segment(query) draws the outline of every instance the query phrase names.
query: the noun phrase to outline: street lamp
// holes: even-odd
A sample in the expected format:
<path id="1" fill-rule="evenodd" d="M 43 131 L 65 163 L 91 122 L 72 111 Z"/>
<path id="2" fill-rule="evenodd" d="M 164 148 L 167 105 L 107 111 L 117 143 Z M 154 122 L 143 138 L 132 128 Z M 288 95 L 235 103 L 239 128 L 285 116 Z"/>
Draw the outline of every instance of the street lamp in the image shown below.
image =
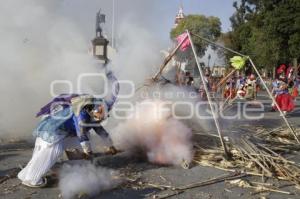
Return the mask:
<path id="1" fill-rule="evenodd" d="M 96 37 L 92 40 L 93 50 L 93 56 L 102 61 L 106 64 L 108 62 L 107 53 L 107 47 L 109 42 L 102 34 L 102 32 L 101 23 L 105 23 L 105 15 L 100 13 L 100 11 L 99 10 L 96 16 Z"/>
<path id="2" fill-rule="evenodd" d="M 208 68 L 210 65 L 211 55 L 209 53 L 208 58 Z"/>
<path id="3" fill-rule="evenodd" d="M 92 40 L 93 48 L 93 53 L 94 57 L 95 57 L 100 60 L 104 61 L 106 63 L 108 61 L 107 54 L 107 46 L 109 42 L 108 40 L 103 37 L 97 37 Z"/>

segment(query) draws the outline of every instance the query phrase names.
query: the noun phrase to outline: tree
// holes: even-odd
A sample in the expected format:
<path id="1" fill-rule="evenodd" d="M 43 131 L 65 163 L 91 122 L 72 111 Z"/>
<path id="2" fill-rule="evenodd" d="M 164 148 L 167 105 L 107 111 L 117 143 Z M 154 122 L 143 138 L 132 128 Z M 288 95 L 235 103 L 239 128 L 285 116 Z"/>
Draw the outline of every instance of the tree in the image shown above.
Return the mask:
<path id="1" fill-rule="evenodd" d="M 269 68 L 270 69 L 279 64 L 291 62 L 292 58 L 300 59 L 300 0 L 241 0 L 240 3 L 235 2 L 233 6 L 236 8 L 236 11 L 230 19 L 232 24 L 232 30 L 229 38 L 231 47 L 244 54 L 249 55 L 254 59 L 259 67 Z"/>
<path id="2" fill-rule="evenodd" d="M 203 15 L 188 15 L 179 23 L 177 27 L 171 30 L 170 35 L 171 39 L 175 39 L 178 35 L 182 34 L 185 30 L 189 30 L 191 32 L 202 36 L 213 41 L 217 40 L 221 33 L 221 23 L 219 18 L 215 17 L 207 17 Z M 195 45 L 198 55 L 203 56 L 208 46 L 208 43 L 198 38 L 193 38 L 193 41 Z"/>

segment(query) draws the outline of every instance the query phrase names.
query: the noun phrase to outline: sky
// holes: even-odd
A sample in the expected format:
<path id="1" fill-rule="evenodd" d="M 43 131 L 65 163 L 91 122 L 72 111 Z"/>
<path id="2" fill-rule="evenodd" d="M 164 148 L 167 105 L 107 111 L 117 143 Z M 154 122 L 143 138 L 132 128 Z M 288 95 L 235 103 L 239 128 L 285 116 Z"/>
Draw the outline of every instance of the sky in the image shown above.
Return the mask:
<path id="1" fill-rule="evenodd" d="M 229 17 L 234 13 L 233 2 L 235 0 L 115 0 L 115 34 L 118 35 L 118 28 L 124 19 L 129 20 L 136 24 L 145 28 L 160 37 L 164 37 L 167 42 L 170 30 L 173 26 L 175 17 L 181 4 L 182 4 L 186 15 L 191 14 L 202 14 L 208 16 L 214 16 L 219 17 L 222 23 L 222 31 L 227 32 L 230 28 L 230 24 Z M 113 0 L 64 0 L 60 8 L 60 12 L 64 15 L 75 21 L 82 29 L 84 35 L 88 38 L 92 38 L 94 34 L 95 13 L 100 9 L 106 16 L 107 21 L 104 27 L 104 30 L 109 38 L 111 34 L 112 8 Z"/>

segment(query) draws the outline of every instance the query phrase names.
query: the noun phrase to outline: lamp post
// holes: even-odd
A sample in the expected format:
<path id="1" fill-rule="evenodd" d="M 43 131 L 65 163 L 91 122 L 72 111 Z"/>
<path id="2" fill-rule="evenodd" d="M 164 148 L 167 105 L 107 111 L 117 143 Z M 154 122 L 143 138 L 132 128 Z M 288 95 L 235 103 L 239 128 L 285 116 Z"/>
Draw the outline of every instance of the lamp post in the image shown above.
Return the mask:
<path id="1" fill-rule="evenodd" d="M 211 55 L 209 53 L 208 58 L 208 67 L 210 67 L 210 65 Z"/>
<path id="2" fill-rule="evenodd" d="M 108 60 L 107 55 L 107 47 L 109 42 L 102 34 L 102 32 L 101 23 L 105 23 L 105 15 L 100 13 L 100 9 L 97 13 L 96 18 L 96 37 L 92 40 L 93 50 L 93 56 L 97 58 L 97 59 L 101 61 L 105 64 L 107 64 Z"/>

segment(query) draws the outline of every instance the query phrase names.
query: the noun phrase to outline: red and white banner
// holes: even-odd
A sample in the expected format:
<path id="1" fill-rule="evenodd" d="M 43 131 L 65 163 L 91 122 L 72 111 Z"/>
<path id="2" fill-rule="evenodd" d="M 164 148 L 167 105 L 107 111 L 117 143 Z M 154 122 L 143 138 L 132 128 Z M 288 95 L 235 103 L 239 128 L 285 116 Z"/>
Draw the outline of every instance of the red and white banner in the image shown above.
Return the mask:
<path id="1" fill-rule="evenodd" d="M 181 43 L 180 49 L 181 51 L 185 51 L 189 46 L 190 48 L 191 43 L 189 39 L 188 35 L 186 32 L 182 34 L 177 37 L 176 39 L 179 45 Z"/>

